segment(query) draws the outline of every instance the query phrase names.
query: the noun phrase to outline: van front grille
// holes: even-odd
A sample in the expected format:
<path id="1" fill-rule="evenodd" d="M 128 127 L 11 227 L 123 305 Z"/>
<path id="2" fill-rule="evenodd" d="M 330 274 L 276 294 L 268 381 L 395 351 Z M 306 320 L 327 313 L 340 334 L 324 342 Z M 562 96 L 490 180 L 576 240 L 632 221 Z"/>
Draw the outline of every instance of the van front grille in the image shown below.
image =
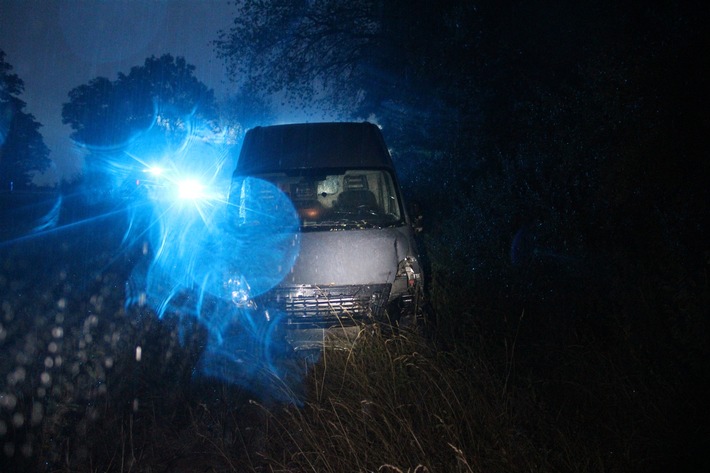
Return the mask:
<path id="1" fill-rule="evenodd" d="M 319 327 L 324 328 L 339 326 L 351 326 L 357 324 L 369 322 L 380 317 L 383 313 L 389 296 L 390 284 L 378 284 L 376 285 L 350 286 L 327 286 L 323 287 L 307 285 L 283 288 L 277 288 L 269 292 L 261 302 L 274 316 L 278 314 L 285 316 L 284 322 L 286 327 L 291 329 Z"/>

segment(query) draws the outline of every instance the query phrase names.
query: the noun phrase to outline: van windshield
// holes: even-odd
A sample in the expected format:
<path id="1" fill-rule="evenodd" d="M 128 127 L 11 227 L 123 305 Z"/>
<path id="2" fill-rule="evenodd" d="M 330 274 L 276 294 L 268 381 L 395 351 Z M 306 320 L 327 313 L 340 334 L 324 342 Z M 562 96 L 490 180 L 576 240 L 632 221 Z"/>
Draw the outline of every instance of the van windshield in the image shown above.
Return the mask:
<path id="1" fill-rule="evenodd" d="M 328 169 L 326 170 L 300 170 L 292 172 L 281 172 L 267 173 L 254 176 L 272 183 L 290 198 L 300 218 L 302 230 L 330 230 L 342 228 L 374 228 L 399 224 L 403 217 L 400 203 L 391 174 L 387 171 L 374 169 L 350 169 L 338 170 Z"/>

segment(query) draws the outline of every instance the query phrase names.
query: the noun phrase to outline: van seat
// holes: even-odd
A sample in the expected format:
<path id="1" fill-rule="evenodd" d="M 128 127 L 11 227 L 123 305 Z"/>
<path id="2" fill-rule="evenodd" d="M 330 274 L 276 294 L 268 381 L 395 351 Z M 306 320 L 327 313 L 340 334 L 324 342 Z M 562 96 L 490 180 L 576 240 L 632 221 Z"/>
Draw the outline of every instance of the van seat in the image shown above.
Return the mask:
<path id="1" fill-rule="evenodd" d="M 368 190 L 345 190 L 338 196 L 337 203 L 338 207 L 345 210 L 355 210 L 362 209 L 379 211 L 379 208 L 375 194 Z"/>
<path id="2" fill-rule="evenodd" d="M 346 175 L 343 179 L 343 187 L 345 191 L 352 190 L 368 190 L 369 187 L 366 175 Z"/>

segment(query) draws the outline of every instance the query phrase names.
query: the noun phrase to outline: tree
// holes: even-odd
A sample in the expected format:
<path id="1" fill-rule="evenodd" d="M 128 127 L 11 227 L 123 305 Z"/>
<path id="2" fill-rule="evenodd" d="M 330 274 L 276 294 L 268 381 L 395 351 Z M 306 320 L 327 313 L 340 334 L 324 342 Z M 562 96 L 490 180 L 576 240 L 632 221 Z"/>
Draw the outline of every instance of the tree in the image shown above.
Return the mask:
<path id="1" fill-rule="evenodd" d="M 123 145 L 138 133 L 148 129 L 157 122 L 165 124 L 167 120 L 174 124 L 188 120 L 197 120 L 211 127 L 216 127 L 217 109 L 213 91 L 194 76 L 195 66 L 186 63 L 185 59 L 167 54 L 157 58 L 153 56 L 145 60 L 144 66 L 134 66 L 127 75 L 119 73 L 115 82 L 103 77 L 98 77 L 85 84 L 72 89 L 69 93 L 69 101 L 62 106 L 62 121 L 74 129 L 70 137 L 79 143 L 91 147 L 113 147 Z"/>
<path id="2" fill-rule="evenodd" d="M 140 158 L 134 154 L 139 147 L 141 153 L 167 152 L 170 147 L 174 149 L 199 135 L 214 133 L 219 130 L 217 108 L 214 92 L 194 76 L 195 66 L 186 63 L 184 58 L 166 54 L 158 58 L 152 57 L 145 60 L 144 65 L 133 67 L 128 74 L 119 73 L 115 82 L 103 77 L 98 77 L 69 91 L 69 101 L 63 104 L 62 121 L 72 127 L 71 138 L 87 150 L 82 184 L 91 189 L 90 195 L 99 200 L 112 196 L 127 183 L 138 178 L 143 169 L 139 167 Z"/>
<path id="3" fill-rule="evenodd" d="M 432 148 L 432 142 L 444 143 L 450 140 L 452 129 L 470 125 L 477 111 L 464 99 L 476 81 L 470 80 L 471 64 L 460 58 L 471 57 L 476 43 L 476 9 L 461 2 L 393 1 L 373 0 L 296 2 L 285 0 L 258 1 L 249 0 L 241 3 L 230 31 L 223 31 L 215 44 L 218 55 L 223 58 L 236 82 L 240 82 L 249 93 L 257 95 L 282 94 L 293 103 L 311 104 L 343 110 L 353 118 L 374 115 L 389 128 L 389 141 L 399 146 L 399 131 L 407 129 L 408 141 Z"/>
<path id="4" fill-rule="evenodd" d="M 23 189 L 31 186 L 32 174 L 46 170 L 50 163 L 48 149 L 39 130 L 42 125 L 36 121 L 34 116 L 25 111 L 26 103 L 19 98 L 24 90 L 24 83 L 16 74 L 12 73 L 12 66 L 5 61 L 5 52 L 0 49 L 0 189 L 5 190 Z"/>

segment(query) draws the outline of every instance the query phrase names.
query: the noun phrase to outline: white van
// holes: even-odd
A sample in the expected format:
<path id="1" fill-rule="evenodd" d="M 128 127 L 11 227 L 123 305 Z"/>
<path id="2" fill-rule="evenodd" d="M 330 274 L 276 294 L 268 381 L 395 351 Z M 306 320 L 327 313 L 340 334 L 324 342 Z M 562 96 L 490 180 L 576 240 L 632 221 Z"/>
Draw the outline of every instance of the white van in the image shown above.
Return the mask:
<path id="1" fill-rule="evenodd" d="M 417 327 L 423 319 L 423 276 L 414 239 L 415 231 L 403 201 L 392 160 L 378 127 L 370 123 L 307 123 L 252 128 L 246 134 L 232 181 L 229 201 L 238 206 L 246 177 L 258 178 L 271 183 L 289 198 L 299 217 L 300 250 L 291 269 L 276 287 L 249 301 L 250 308 L 270 314 L 281 314 L 277 329 L 295 350 L 351 344 L 362 326 L 372 323 L 386 323 L 389 328 Z"/>

